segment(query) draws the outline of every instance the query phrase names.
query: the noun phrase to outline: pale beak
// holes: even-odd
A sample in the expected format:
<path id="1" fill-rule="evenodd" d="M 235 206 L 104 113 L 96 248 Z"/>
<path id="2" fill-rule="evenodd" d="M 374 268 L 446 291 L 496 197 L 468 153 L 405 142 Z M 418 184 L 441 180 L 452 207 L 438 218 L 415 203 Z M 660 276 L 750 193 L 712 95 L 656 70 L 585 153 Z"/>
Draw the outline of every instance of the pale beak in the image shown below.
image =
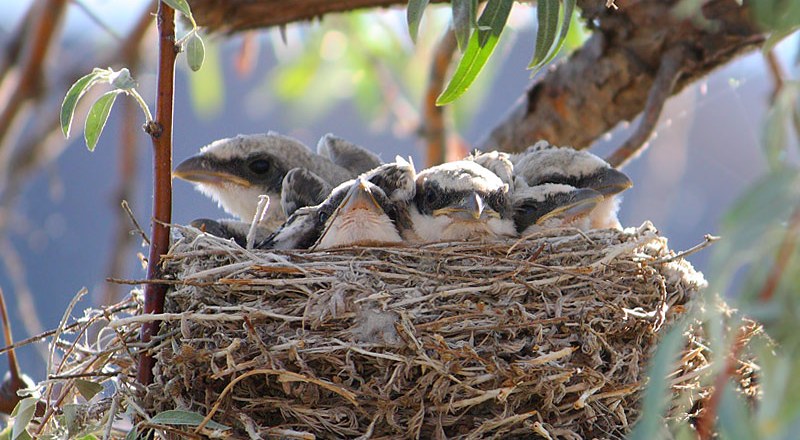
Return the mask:
<path id="1" fill-rule="evenodd" d="M 378 213 L 383 213 L 383 208 L 379 205 L 366 183 L 363 179 L 358 179 L 356 183 L 350 189 L 346 195 L 336 215 L 346 215 L 356 210 L 362 209 Z"/>
<path id="2" fill-rule="evenodd" d="M 492 209 L 486 206 L 482 198 L 478 193 L 473 191 L 454 205 L 434 210 L 432 214 L 435 216 L 446 215 L 466 221 L 477 221 L 487 217 L 499 218 L 499 214 Z"/>

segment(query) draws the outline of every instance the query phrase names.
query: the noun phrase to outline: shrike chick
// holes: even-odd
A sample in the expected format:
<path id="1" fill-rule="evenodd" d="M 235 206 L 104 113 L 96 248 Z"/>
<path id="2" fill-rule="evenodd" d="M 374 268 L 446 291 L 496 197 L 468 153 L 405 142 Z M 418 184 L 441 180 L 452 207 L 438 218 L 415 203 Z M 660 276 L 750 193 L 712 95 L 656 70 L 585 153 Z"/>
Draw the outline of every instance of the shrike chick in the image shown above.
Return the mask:
<path id="1" fill-rule="evenodd" d="M 282 182 L 288 171 L 294 168 L 303 168 L 314 173 L 330 184 L 335 185 L 352 178 L 355 174 L 332 163 L 327 159 L 312 153 L 305 145 L 294 139 L 272 132 L 265 134 L 241 135 L 231 138 L 217 140 L 202 148 L 200 153 L 181 162 L 173 172 L 173 176 L 195 183 L 198 190 L 210 197 L 228 212 L 246 223 L 254 218 L 259 195 L 267 194 L 272 202 L 264 220 L 266 226 L 274 229 L 285 220 L 285 215 L 277 202 L 280 198 Z"/>
<path id="2" fill-rule="evenodd" d="M 621 228 L 617 215 L 621 198 L 619 194 L 632 186 L 632 182 L 628 176 L 612 167 L 600 157 L 586 151 L 553 146 L 544 141 L 541 141 L 524 152 L 510 157 L 514 165 L 514 175 L 531 187 L 546 183 L 564 184 L 579 188 L 593 189 L 603 195 L 604 199 L 592 212 L 589 217 L 592 228 Z"/>
<path id="3" fill-rule="evenodd" d="M 576 188 L 569 185 L 548 183 L 530 187 L 525 186 L 518 189 L 512 197 L 512 205 L 514 213 L 514 222 L 518 233 L 523 236 L 534 232 L 539 229 L 553 227 L 574 227 L 584 230 L 591 228 L 589 215 L 603 200 L 603 196 L 599 192 L 585 188 Z"/>
<path id="4" fill-rule="evenodd" d="M 472 161 L 462 160 L 439 165 L 422 171 L 417 175 L 415 199 L 410 214 L 416 240 L 424 242 L 447 241 L 469 239 L 492 239 L 498 237 L 513 236 L 515 232 L 508 197 L 508 185 L 492 172 Z"/>

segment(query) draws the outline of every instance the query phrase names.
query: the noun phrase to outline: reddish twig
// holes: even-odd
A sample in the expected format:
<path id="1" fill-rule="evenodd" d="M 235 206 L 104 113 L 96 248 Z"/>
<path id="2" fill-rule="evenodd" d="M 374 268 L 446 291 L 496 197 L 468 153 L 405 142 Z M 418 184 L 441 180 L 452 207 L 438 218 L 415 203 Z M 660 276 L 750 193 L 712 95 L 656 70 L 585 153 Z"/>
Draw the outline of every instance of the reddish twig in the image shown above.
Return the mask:
<path id="1" fill-rule="evenodd" d="M 736 338 L 733 342 L 725 361 L 725 366 L 715 379 L 711 394 L 708 398 L 703 411 L 699 418 L 697 426 L 698 436 L 700 440 L 710 440 L 714 433 L 714 427 L 723 390 L 728 381 L 736 372 L 736 366 L 742 350 L 753 334 L 756 328 L 755 324 L 740 328 Z"/>
<path id="2" fill-rule="evenodd" d="M 147 279 L 162 279 L 161 257 L 168 252 L 169 242 L 169 224 L 171 220 L 171 200 L 172 196 L 171 177 L 172 131 L 175 62 L 178 51 L 175 42 L 175 11 L 159 1 L 157 17 L 159 36 L 159 54 L 156 111 L 155 121 L 149 124 L 146 128 L 151 137 L 154 151 L 154 179 L 153 218 L 150 236 L 152 240 L 148 260 Z M 162 313 L 167 286 L 163 284 L 146 284 L 144 292 L 144 313 Z M 152 383 L 152 369 L 154 365 L 154 357 L 143 351 L 139 357 L 137 379 L 142 385 Z M 158 322 L 149 322 L 142 325 L 141 341 L 146 344 L 158 330 Z"/>
<path id="3" fill-rule="evenodd" d="M 703 413 L 698 422 L 698 434 L 701 440 L 711 439 L 713 434 L 720 400 L 725 385 L 729 379 L 735 372 L 736 363 L 742 350 L 753 331 L 754 325 L 741 329 L 729 352 L 725 367 L 718 375 L 715 380 L 713 389 L 709 397 Z M 765 303 L 771 300 L 798 243 L 798 236 L 800 236 L 800 205 L 793 212 L 785 235 L 778 250 L 774 264 L 758 296 L 760 301 Z"/>
<path id="4" fill-rule="evenodd" d="M 446 161 L 447 137 L 444 119 L 444 113 L 445 107 L 436 105 L 437 98 L 444 88 L 445 78 L 457 46 L 457 42 L 452 28 L 448 28 L 436 47 L 432 60 L 428 86 L 426 92 L 423 105 L 424 116 L 421 131 L 426 142 L 426 160 L 427 166 L 435 166 Z"/>
<path id="5" fill-rule="evenodd" d="M 795 208 L 790 218 L 788 227 L 785 235 L 776 255 L 776 259 L 768 276 L 762 288 L 759 293 L 759 299 L 763 302 L 767 302 L 771 300 L 787 266 L 792 257 L 792 255 L 797 246 L 798 238 L 800 234 L 800 206 Z"/>
<path id="6" fill-rule="evenodd" d="M 621 168 L 647 148 L 651 136 L 659 119 L 662 110 L 667 100 L 672 94 L 676 84 L 682 72 L 686 67 L 686 58 L 688 51 L 684 46 L 678 46 L 665 53 L 651 87 L 639 124 L 633 134 L 616 150 L 606 159 L 612 167 Z"/>
<path id="7" fill-rule="evenodd" d="M 17 394 L 18 390 L 25 388 L 30 384 L 26 384 L 20 371 L 19 366 L 14 349 L 8 352 L 9 374 L 7 379 L 3 381 L 2 386 L 0 386 L 0 412 L 10 415 L 14 408 L 21 399 Z M 6 345 L 13 345 L 13 338 L 4 297 L 3 291 L 0 287 L 0 316 L 2 320 L 4 334 Z"/>
<path id="8" fill-rule="evenodd" d="M 773 87 L 770 98 L 772 103 L 774 103 L 785 82 L 785 72 L 773 49 L 764 54 L 764 56 L 770 75 L 773 80 Z"/>
<path id="9" fill-rule="evenodd" d="M 31 25 L 36 9 L 33 3 L 28 9 L 25 16 L 21 21 L 16 29 L 11 33 L 12 37 L 7 43 L 2 54 L 2 58 L 0 61 L 0 82 L 4 79 L 6 75 L 17 62 L 22 49 L 25 38 L 28 34 L 28 29 Z"/>
<path id="10" fill-rule="evenodd" d="M 58 23 L 63 15 L 67 0 L 47 0 L 46 2 L 39 4 L 40 9 L 35 25 L 32 29 L 31 35 L 27 36 L 29 43 L 25 49 L 20 70 L 17 76 L 18 81 L 8 99 L 0 112 L 0 149 L 5 145 L 3 141 L 14 120 L 25 103 L 37 95 L 43 80 L 43 71 L 44 61 L 58 28 Z"/>

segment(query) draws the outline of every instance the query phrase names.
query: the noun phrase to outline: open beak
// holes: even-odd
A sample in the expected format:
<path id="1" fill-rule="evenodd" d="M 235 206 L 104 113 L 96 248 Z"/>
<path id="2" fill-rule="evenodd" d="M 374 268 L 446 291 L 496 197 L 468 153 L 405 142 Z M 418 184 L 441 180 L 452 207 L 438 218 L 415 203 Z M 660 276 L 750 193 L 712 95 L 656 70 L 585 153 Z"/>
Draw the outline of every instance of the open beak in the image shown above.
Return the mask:
<path id="1" fill-rule="evenodd" d="M 490 217 L 499 218 L 499 214 L 492 209 L 486 206 L 482 198 L 478 193 L 473 191 L 454 205 L 432 211 L 434 216 L 445 215 L 467 221 L 477 221 L 483 218 Z"/>
<path id="2" fill-rule="evenodd" d="M 593 177 L 594 182 L 592 183 L 591 188 L 600 193 L 605 197 L 609 197 L 621 192 L 633 186 L 631 179 L 623 173 L 613 168 L 607 167 L 596 173 Z"/>
<path id="3" fill-rule="evenodd" d="M 252 186 L 249 181 L 225 169 L 212 159 L 200 155 L 196 155 L 189 158 L 180 163 L 173 171 L 173 176 L 187 181 L 212 185 L 220 185 L 226 183 L 232 183 L 246 188 Z"/>
<path id="4" fill-rule="evenodd" d="M 578 218 L 586 216 L 600 203 L 604 200 L 603 195 L 597 191 L 590 189 L 577 189 L 571 192 L 566 200 L 553 201 L 554 208 L 536 220 L 536 225 L 541 224 L 550 219 L 557 218 L 566 223 Z"/>
<path id="5" fill-rule="evenodd" d="M 337 215 L 346 215 L 356 210 L 366 210 L 378 213 L 382 213 L 383 209 L 376 200 L 366 183 L 363 179 L 358 179 L 356 183 L 352 186 L 346 195 L 338 211 Z"/>

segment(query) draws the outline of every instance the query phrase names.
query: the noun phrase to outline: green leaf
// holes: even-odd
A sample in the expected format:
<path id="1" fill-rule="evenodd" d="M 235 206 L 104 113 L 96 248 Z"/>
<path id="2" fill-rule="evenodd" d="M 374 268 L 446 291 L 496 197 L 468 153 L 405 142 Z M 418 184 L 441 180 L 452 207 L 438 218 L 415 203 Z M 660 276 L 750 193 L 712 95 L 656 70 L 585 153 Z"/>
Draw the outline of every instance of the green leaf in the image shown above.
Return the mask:
<path id="1" fill-rule="evenodd" d="M 105 388 L 101 384 L 91 381 L 80 379 L 76 379 L 75 385 L 82 397 L 88 401 L 92 399 L 97 393 L 101 392 Z"/>
<path id="2" fill-rule="evenodd" d="M 562 21 L 558 38 L 550 49 L 549 47 L 547 56 L 537 65 L 533 66 L 533 70 L 532 75 L 534 75 L 542 68 L 548 64 L 557 56 L 564 44 L 567 38 L 574 9 L 576 4 L 576 0 L 565 0 L 564 10 L 562 12 Z"/>
<path id="3" fill-rule="evenodd" d="M 730 382 L 725 385 L 723 390 L 718 410 L 720 438 L 728 440 L 745 440 L 761 438 L 754 428 L 755 424 L 752 416 L 741 396 L 733 387 Z"/>
<path id="4" fill-rule="evenodd" d="M 560 6 L 560 0 L 541 0 L 537 2 L 537 15 L 538 25 L 534 55 L 527 68 L 537 71 L 546 64 L 546 61 L 553 48 L 558 30 Z"/>
<path id="5" fill-rule="evenodd" d="M 424 11 L 430 0 L 409 0 L 407 11 L 407 20 L 410 37 L 416 43 L 419 27 Z"/>
<path id="6" fill-rule="evenodd" d="M 70 88 L 65 96 L 64 100 L 61 107 L 60 118 L 61 126 L 63 135 L 68 138 L 70 133 L 72 121 L 77 104 L 79 100 L 91 86 L 95 84 L 100 78 L 103 72 L 96 68 L 94 71 L 78 79 Z"/>
<path id="7" fill-rule="evenodd" d="M 205 47 L 202 38 L 195 32 L 189 39 L 187 43 L 186 52 L 187 57 L 186 57 L 188 65 L 192 71 L 197 72 L 202 67 L 205 56 Z"/>
<path id="8" fill-rule="evenodd" d="M 471 17 L 473 14 L 470 10 L 473 4 L 472 0 L 452 0 L 452 16 L 453 28 L 459 48 L 463 51 L 468 42 L 472 25 L 472 21 Z"/>
<path id="9" fill-rule="evenodd" d="M 169 425 L 199 426 L 205 418 L 200 414 L 188 411 L 176 410 L 168 410 L 155 415 L 150 421 L 153 423 Z M 213 421 L 209 421 L 205 426 L 210 429 L 219 430 L 227 430 L 232 428 Z"/>
<path id="10" fill-rule="evenodd" d="M 35 414 L 36 406 L 39 399 L 35 397 L 26 397 L 28 398 L 21 399 L 15 407 L 11 415 L 14 419 L 11 440 L 23 440 L 31 437 L 26 430 Z"/>
<path id="11" fill-rule="evenodd" d="M 89 112 L 85 123 L 84 134 L 87 147 L 90 151 L 94 151 L 100 135 L 105 126 L 111 109 L 118 94 L 123 92 L 119 90 L 113 90 L 102 95 L 92 106 Z"/>
<path id="12" fill-rule="evenodd" d="M 657 438 L 661 438 L 660 434 L 665 424 L 664 414 L 670 394 L 667 377 L 673 368 L 684 341 L 683 334 L 686 327 L 685 321 L 680 321 L 674 325 L 658 344 L 655 354 L 649 363 L 648 372 L 649 381 L 643 397 L 641 417 L 628 437 L 629 440 L 647 440 Z"/>
<path id="13" fill-rule="evenodd" d="M 189 5 L 186 0 L 162 0 L 162 2 L 185 15 L 188 19 L 194 23 L 194 19 Z"/>
<path id="14" fill-rule="evenodd" d="M 513 0 L 498 0 L 496 1 L 488 2 L 478 22 L 481 27 L 486 27 L 490 30 L 479 30 L 471 36 L 465 52 L 447 86 L 437 99 L 436 104 L 440 106 L 452 102 L 464 93 L 478 76 L 496 46 L 513 4 Z M 480 44 L 480 40 L 484 40 L 484 44 Z"/>

